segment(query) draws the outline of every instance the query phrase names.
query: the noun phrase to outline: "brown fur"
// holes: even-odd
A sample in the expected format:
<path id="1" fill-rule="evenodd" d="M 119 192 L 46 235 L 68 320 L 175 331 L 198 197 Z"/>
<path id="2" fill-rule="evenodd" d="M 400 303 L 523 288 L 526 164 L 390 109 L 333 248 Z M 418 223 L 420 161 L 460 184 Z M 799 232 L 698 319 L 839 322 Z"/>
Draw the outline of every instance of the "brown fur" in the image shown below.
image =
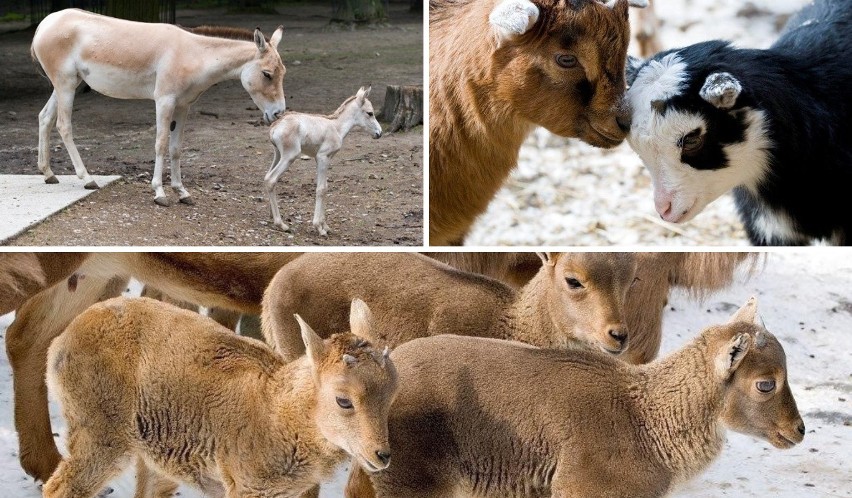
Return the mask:
<path id="1" fill-rule="evenodd" d="M 386 418 L 396 390 L 396 372 L 393 363 L 355 333 L 338 333 L 324 342 L 303 323 L 302 334 L 310 354 L 287 365 L 263 343 L 236 336 L 208 318 L 148 298 L 119 298 L 95 305 L 77 317 L 51 346 L 48 361 L 48 382 L 62 404 L 69 427 L 69 456 L 44 486 L 44 498 L 86 498 L 94 495 L 133 454 L 173 479 L 189 482 L 213 496 L 297 496 L 327 478 L 348 453 L 363 464 L 388 467 L 377 455 L 389 455 Z M 369 332 L 369 313 L 361 303 L 353 303 L 351 331 Z M 350 399 L 353 408 L 338 407 L 339 399 Z"/>
<path id="2" fill-rule="evenodd" d="M 624 68 L 629 37 L 627 0 L 619 0 L 613 9 L 594 1 L 580 2 L 583 6 L 576 11 L 564 0 L 535 0 L 541 12 L 537 22 L 527 33 L 498 45 L 487 19 L 498 0 L 472 1 L 433 0 L 430 4 L 430 245 L 460 244 L 476 217 L 483 212 L 516 163 L 520 144 L 535 125 L 540 125 L 559 135 L 580 138 L 594 145 L 609 147 L 621 142 L 626 135 L 615 119 L 625 87 Z M 577 68 L 565 69 L 555 65 L 556 54 L 573 54 L 580 60 Z M 584 85 L 590 85 L 590 100 L 584 105 Z"/>
<path id="3" fill-rule="evenodd" d="M 519 292 L 493 279 L 457 270 L 421 255 L 404 253 L 314 253 L 305 255 L 282 269 L 269 285 L 264 300 L 262 325 L 266 340 L 288 359 L 301 355 L 297 326 L 291 316 L 297 312 L 311 322 L 322 337 L 338 331 L 345 321 L 347 304 L 354 298 L 361 298 L 371 306 L 376 319 L 376 342 L 396 345 L 417 337 L 448 333 L 515 340 L 543 347 L 569 347 L 592 345 L 617 352 L 628 344 L 612 335 L 625 336 L 627 332 L 622 318 L 625 295 L 633 280 L 634 262 L 632 255 L 620 253 L 584 253 L 551 255 L 533 280 Z M 572 290 L 565 281 L 570 277 L 581 281 L 586 288 Z"/>
<path id="4" fill-rule="evenodd" d="M 32 294 L 37 289 L 43 288 L 45 284 L 45 275 L 35 255 L 26 253 L 1 253 L 0 258 L 0 303 L 3 303 L 0 315 L 4 314 L 14 309 L 14 303 L 20 302 L 21 298 Z"/>
<path id="5" fill-rule="evenodd" d="M 763 438 L 780 447 L 789 447 L 803 440 L 804 427 L 788 385 L 784 351 L 776 338 L 754 323 L 755 306 L 745 305 L 728 324 L 708 328 L 678 352 L 650 365 L 633 366 L 592 351 L 561 351 L 524 348 L 511 343 L 467 337 L 443 336 L 414 340 L 399 347 L 392 356 L 399 370 L 401 389 L 388 422 L 395 463 L 384 472 L 370 476 L 379 497 L 427 498 L 452 496 L 537 497 L 554 496 L 657 497 L 703 470 L 723 448 L 723 427 Z M 778 386 L 770 395 L 757 392 L 756 381 L 774 379 Z"/>
<path id="6" fill-rule="evenodd" d="M 246 41 L 254 41 L 254 31 L 246 29 L 234 27 L 218 26 L 203 25 L 196 27 L 183 27 L 185 30 L 198 35 Z M 265 41 L 269 43 L 269 37 L 264 36 Z"/>
<path id="7" fill-rule="evenodd" d="M 99 300 L 119 295 L 125 284 L 118 285 L 114 277 L 121 283 L 131 276 L 164 292 L 177 299 L 243 313 L 259 314 L 263 291 L 276 272 L 286 263 L 298 257 L 298 253 L 98 253 L 92 254 L 36 253 L 48 283 L 59 282 L 38 294 L 20 297 L 15 320 L 7 330 L 6 347 L 12 368 L 15 393 L 15 425 L 19 435 L 19 457 L 24 471 L 45 482 L 61 459 L 53 440 L 44 382 L 46 352 L 51 341 L 62 332 L 74 317 Z M 65 281 L 76 272 L 80 276 L 76 289 L 72 291 Z"/>

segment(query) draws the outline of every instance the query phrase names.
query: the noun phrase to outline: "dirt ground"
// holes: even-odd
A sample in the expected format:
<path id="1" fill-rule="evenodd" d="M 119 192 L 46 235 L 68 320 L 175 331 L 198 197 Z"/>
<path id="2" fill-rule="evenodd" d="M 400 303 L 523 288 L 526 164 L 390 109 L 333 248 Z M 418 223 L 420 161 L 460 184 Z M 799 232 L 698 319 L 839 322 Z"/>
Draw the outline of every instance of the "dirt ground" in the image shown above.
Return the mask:
<path id="1" fill-rule="evenodd" d="M 261 125 L 260 112 L 237 80 L 212 86 L 191 109 L 184 138 L 182 168 L 184 182 L 196 202 L 194 206 L 178 204 L 165 208 L 155 205 L 150 184 L 154 160 L 154 101 L 113 100 L 93 92 L 77 94 L 73 118 L 75 141 L 90 174 L 120 174 L 124 178 L 57 214 L 12 240 L 9 244 L 33 246 L 92 245 L 394 245 L 421 245 L 423 209 L 422 196 L 423 126 L 372 140 L 367 133 L 354 129 L 330 166 L 327 218 L 331 231 L 327 238 L 320 237 L 312 226 L 316 172 L 314 160 L 298 160 L 280 181 L 277 189 L 282 215 L 293 231 L 287 234 L 273 226 L 261 181 L 273 158 L 266 127 Z M 213 24 L 263 29 L 269 35 L 279 23 L 286 29 L 279 49 L 287 69 L 284 85 L 288 109 L 328 114 L 362 85 L 373 84 L 371 100 L 378 111 L 382 105 L 387 84 L 422 84 L 422 15 L 409 13 L 407 4 L 391 4 L 391 25 L 357 30 L 328 29 L 330 6 L 293 3 L 278 8 L 279 15 L 228 15 L 218 9 L 177 12 L 177 23 L 186 26 Z M 28 52 L 33 31 L 0 32 L 0 174 L 37 174 L 37 116 L 52 91 L 48 80 L 38 75 Z M 73 166 L 57 133 L 53 131 L 51 166 L 55 174 L 73 174 Z"/>

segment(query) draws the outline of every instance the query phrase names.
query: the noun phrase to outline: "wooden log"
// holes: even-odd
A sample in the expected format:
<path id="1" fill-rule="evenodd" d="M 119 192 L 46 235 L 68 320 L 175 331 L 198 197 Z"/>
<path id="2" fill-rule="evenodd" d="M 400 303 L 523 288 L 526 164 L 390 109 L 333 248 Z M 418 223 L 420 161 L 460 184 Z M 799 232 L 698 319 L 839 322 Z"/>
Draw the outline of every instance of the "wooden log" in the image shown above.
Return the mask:
<path id="1" fill-rule="evenodd" d="M 382 110 L 379 115 L 378 119 L 385 122 L 391 122 L 388 132 L 395 132 L 400 130 L 407 131 L 414 127 L 423 123 L 423 86 L 408 86 L 388 85 L 384 103 Z"/>

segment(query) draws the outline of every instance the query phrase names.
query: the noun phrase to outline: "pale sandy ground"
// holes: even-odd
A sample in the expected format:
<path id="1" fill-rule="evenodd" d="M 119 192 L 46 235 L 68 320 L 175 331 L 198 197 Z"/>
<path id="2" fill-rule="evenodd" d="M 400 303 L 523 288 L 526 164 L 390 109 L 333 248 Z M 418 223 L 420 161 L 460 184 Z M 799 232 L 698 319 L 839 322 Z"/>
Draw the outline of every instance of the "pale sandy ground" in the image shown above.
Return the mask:
<path id="1" fill-rule="evenodd" d="M 473 228 L 465 243 L 472 246 L 521 245 L 527 246 L 554 245 L 660 245 L 683 246 L 710 245 L 749 245 L 735 211 L 732 197 L 726 195 L 714 202 L 693 220 L 680 226 L 661 222 L 654 208 L 649 176 L 637 155 L 625 143 L 614 149 L 605 151 L 591 147 L 578 140 L 559 138 L 540 128 L 521 149 L 518 167 Z M 742 47 L 767 48 L 776 38 L 788 16 L 806 4 L 807 0 L 657 0 L 657 16 L 662 19 L 661 41 L 664 48 L 674 48 L 710 39 L 727 39 Z M 629 53 L 638 56 L 638 48 L 634 44 Z M 631 16 L 635 22 L 636 9 L 632 9 Z"/>
<path id="2" fill-rule="evenodd" d="M 777 450 L 767 443 L 750 437 L 730 433 L 722 455 L 709 470 L 675 495 L 681 497 L 852 497 L 852 376 L 852 349 L 848 346 L 852 325 L 852 261 L 845 252 L 823 249 L 817 251 L 769 255 L 766 263 L 751 279 L 742 274 L 730 289 L 708 298 L 701 305 L 680 294 L 672 296 L 664 327 L 663 353 L 671 351 L 690 339 L 703 327 L 726 320 L 735 308 L 756 294 L 766 326 L 782 341 L 787 353 L 791 386 L 808 429 L 804 442 L 791 450 Z M 6 356 L 0 353 L 0 496 L 11 498 L 34 498 L 40 496 L 38 488 L 17 464 L 17 441 L 12 422 L 11 374 Z M 132 496 L 132 474 L 128 473 L 112 485 L 116 489 L 112 496 L 120 498 Z M 345 476 L 342 472 L 323 488 L 323 497 L 341 497 Z M 60 448 L 64 447 L 65 424 L 52 403 L 54 429 L 59 433 Z M 0 317 L 0 335 L 4 336 L 12 316 Z M 183 488 L 181 497 L 199 497 L 198 493 Z"/>

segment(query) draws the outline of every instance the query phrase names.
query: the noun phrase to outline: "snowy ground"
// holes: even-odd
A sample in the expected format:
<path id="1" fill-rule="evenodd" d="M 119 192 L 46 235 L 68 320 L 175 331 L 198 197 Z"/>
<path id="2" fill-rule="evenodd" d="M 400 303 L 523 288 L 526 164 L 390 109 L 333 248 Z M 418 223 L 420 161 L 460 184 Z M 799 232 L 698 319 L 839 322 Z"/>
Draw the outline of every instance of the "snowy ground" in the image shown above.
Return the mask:
<path id="1" fill-rule="evenodd" d="M 523 245 L 528 246 L 551 245 L 676 245 L 748 245 L 744 231 L 734 210 L 732 197 L 726 195 L 714 202 L 693 220 L 680 226 L 661 222 L 654 208 L 649 177 L 640 160 L 626 143 L 612 150 L 596 149 L 577 140 L 559 138 L 540 128 L 521 149 L 518 167 L 509 180 L 474 226 L 466 241 L 467 245 Z M 806 4 L 807 0 L 657 0 L 656 11 L 662 23 L 660 37 L 664 48 L 678 47 L 710 39 L 727 39 L 742 47 L 767 48 L 777 37 L 789 15 Z M 638 48 L 634 44 L 629 53 L 638 56 Z M 631 9 L 632 22 L 636 23 L 636 9 Z"/>
<path id="2" fill-rule="evenodd" d="M 808 431 L 803 443 L 790 450 L 777 450 L 767 443 L 745 436 L 730 434 L 723 454 L 708 471 L 675 495 L 682 497 L 750 496 L 755 497 L 852 497 L 852 377 L 852 349 L 848 346 L 852 325 L 852 261 L 846 252 L 826 249 L 805 252 L 769 254 L 765 265 L 751 278 L 742 275 L 732 287 L 698 304 L 681 295 L 673 295 L 666 317 L 663 347 L 664 354 L 678 347 L 707 325 L 723 321 L 752 294 L 757 296 L 761 313 L 767 326 L 781 341 L 787 352 L 790 382 Z M 10 498 L 40 497 L 38 487 L 21 471 L 17 461 L 17 441 L 12 422 L 11 372 L 6 357 L 0 353 L 0 495 Z M 113 485 L 113 497 L 132 497 L 132 475 L 128 473 Z M 342 472 L 323 489 L 323 497 L 341 497 L 345 476 Z M 60 448 L 64 447 L 65 424 L 52 404 L 54 429 L 59 435 Z M 0 317 L 0 336 L 4 336 L 12 316 Z M 181 497 L 198 497 L 196 492 L 182 488 Z M 0 337 L 0 350 L 5 348 Z"/>

